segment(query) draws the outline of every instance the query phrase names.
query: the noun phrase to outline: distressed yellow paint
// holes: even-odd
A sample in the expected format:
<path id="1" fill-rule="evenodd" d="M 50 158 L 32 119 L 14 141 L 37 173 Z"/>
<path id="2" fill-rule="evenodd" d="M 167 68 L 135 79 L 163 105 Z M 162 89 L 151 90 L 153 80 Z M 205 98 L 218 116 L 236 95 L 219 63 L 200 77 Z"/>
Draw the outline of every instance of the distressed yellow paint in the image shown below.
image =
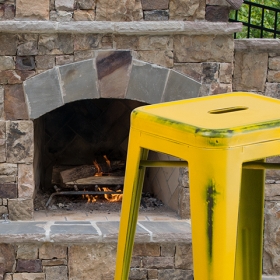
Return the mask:
<path id="1" fill-rule="evenodd" d="M 145 106 L 135 109 L 131 116 L 131 126 L 124 187 L 124 193 L 120 226 L 115 280 L 127 280 L 132 252 L 145 168 L 140 167 L 140 160 L 146 160 L 149 150 L 165 153 L 178 157 L 188 162 L 190 178 L 190 189 L 192 228 L 194 271 L 194 279 L 199 280 L 261 280 L 261 274 L 264 188 L 264 170 L 242 170 L 242 163 L 252 161 L 258 161 L 270 156 L 280 154 L 280 101 L 255 94 L 238 92 Z"/>

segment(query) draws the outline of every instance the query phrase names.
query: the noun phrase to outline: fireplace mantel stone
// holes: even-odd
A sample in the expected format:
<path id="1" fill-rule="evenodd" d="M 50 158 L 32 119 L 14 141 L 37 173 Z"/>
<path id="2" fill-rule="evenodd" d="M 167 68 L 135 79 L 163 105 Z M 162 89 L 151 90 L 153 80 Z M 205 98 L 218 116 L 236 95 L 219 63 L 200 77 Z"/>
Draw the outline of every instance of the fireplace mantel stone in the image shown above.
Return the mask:
<path id="1" fill-rule="evenodd" d="M 161 35 L 176 34 L 199 35 L 221 35 L 232 34 L 242 30 L 242 23 L 211 22 L 203 21 L 196 21 L 192 22 L 186 21 L 160 21 L 158 22 L 154 21 L 146 22 L 142 21 L 128 22 L 116 22 L 100 21 L 88 22 L 84 21 L 68 22 L 40 21 L 16 21 L 12 20 L 10 21 L 0 21 L 0 33 L 42 33 L 46 34 L 51 33 L 61 33 L 84 34 L 91 33 L 95 34 L 104 33 L 130 35 Z"/>

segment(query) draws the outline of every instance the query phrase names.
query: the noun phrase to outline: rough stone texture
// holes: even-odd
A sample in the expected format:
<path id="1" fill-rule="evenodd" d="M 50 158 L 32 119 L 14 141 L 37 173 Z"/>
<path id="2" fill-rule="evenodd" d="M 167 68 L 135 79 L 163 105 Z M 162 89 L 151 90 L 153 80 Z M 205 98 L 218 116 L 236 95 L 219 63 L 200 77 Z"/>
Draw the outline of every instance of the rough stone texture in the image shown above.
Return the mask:
<path id="1" fill-rule="evenodd" d="M 38 259 L 34 260 L 22 259 L 18 259 L 17 262 L 16 268 L 16 272 L 22 272 L 35 273 L 42 272 L 42 265 L 41 260 Z"/>
<path id="2" fill-rule="evenodd" d="M 173 69 L 186 75 L 192 78 L 197 81 L 201 82 L 202 72 L 202 64 L 200 63 L 175 63 Z"/>
<path id="3" fill-rule="evenodd" d="M 17 56 L 16 59 L 16 69 L 21 70 L 35 70 L 36 64 L 35 66 L 35 61 L 33 56 Z"/>
<path id="4" fill-rule="evenodd" d="M 12 199 L 17 198 L 17 184 L 9 183 L 1 183 L 0 186 L 0 196 L 3 198 Z"/>
<path id="5" fill-rule="evenodd" d="M 113 279 L 114 271 L 115 267 L 111 264 L 115 262 L 116 244 L 94 244 L 86 246 L 78 246 L 74 245 L 69 248 L 69 280 L 90 279 L 92 275 L 95 275 L 95 280 Z"/>
<path id="6" fill-rule="evenodd" d="M 17 255 L 17 259 L 28 260 L 34 260 L 38 259 L 38 247 L 37 245 L 29 244 L 20 244 L 19 246 L 18 244 Z"/>
<path id="7" fill-rule="evenodd" d="M 176 244 L 175 262 L 175 268 L 179 269 L 192 270 L 193 268 L 192 262 L 193 264 L 192 255 L 192 248 L 191 244 L 178 244 L 177 246 Z"/>
<path id="8" fill-rule="evenodd" d="M 146 0 L 141 0 L 142 4 L 142 9 L 145 10 L 167 10 L 169 7 L 169 0 L 152 0 L 154 1 Z"/>
<path id="9" fill-rule="evenodd" d="M 21 198 L 34 198 L 34 193 L 35 189 L 34 182 L 33 165 L 32 164 L 26 165 L 28 164 L 19 164 L 18 167 L 18 197 Z"/>
<path id="10" fill-rule="evenodd" d="M 167 79 L 168 70 L 163 68 L 158 67 L 158 66 L 136 61 L 134 61 L 131 73 L 131 77 L 129 83 L 126 98 L 146 102 L 152 104 L 160 102 L 162 95 L 165 83 L 166 77 Z"/>
<path id="11" fill-rule="evenodd" d="M 277 57 L 270 57 L 269 60 L 269 66 L 268 66 L 270 70 L 280 70 L 280 56 L 275 56 Z"/>
<path id="12" fill-rule="evenodd" d="M 266 83 L 265 88 L 265 96 L 273 97 L 279 99 L 280 99 L 280 84 L 278 83 Z"/>
<path id="13" fill-rule="evenodd" d="M 144 61 L 160 65 L 164 67 L 171 68 L 173 67 L 173 52 L 171 51 L 155 51 L 150 50 L 146 51 L 137 51 L 135 54 L 135 58 Z"/>
<path id="14" fill-rule="evenodd" d="M 276 275 L 280 275 L 280 256 L 278 248 L 279 248 L 279 224 L 280 202 L 266 202 L 265 211 L 265 220 L 264 243 L 264 255 L 263 253 L 264 263 L 263 271 L 265 274 Z"/>
<path id="15" fill-rule="evenodd" d="M 141 4 L 141 0 L 101 0 L 103 1 L 98 1 L 96 4 L 96 20 L 101 21 L 138 21 L 142 19 L 143 18 L 143 14 Z"/>
<path id="16" fill-rule="evenodd" d="M 158 279 L 165 280 L 175 279 L 178 280 L 193 280 L 193 278 L 192 271 L 188 270 L 170 269 L 165 269 L 163 270 L 158 270 Z"/>
<path id="17" fill-rule="evenodd" d="M 43 55 L 41 56 L 37 56 L 35 57 L 36 65 L 37 69 L 40 70 L 45 70 L 53 68 L 55 65 L 55 57 L 53 56 Z"/>
<path id="18" fill-rule="evenodd" d="M 64 22 L 68 22 L 72 21 L 73 13 L 74 12 L 60 11 L 51 11 L 50 14 L 50 19 L 51 21 Z"/>
<path id="19" fill-rule="evenodd" d="M 17 48 L 17 55 L 22 56 L 38 55 L 38 35 L 36 34 L 20 34 L 19 37 L 19 42 Z"/>
<path id="20" fill-rule="evenodd" d="M 225 84 L 215 83 L 216 82 L 212 83 L 210 87 L 210 91 L 209 94 L 211 95 L 224 93 L 228 93 L 233 91 L 232 88 L 232 84 Z"/>
<path id="21" fill-rule="evenodd" d="M 208 36 L 206 35 L 202 36 L 198 35 L 192 36 L 188 36 L 184 35 L 182 36 L 174 35 L 174 56 L 175 62 L 213 62 L 211 61 L 220 62 L 232 62 L 234 46 L 232 36 Z"/>
<path id="22" fill-rule="evenodd" d="M 13 280 L 13 276 L 12 275 L 14 274 L 10 273 L 6 273 L 4 276 L 4 280 Z"/>
<path id="23" fill-rule="evenodd" d="M 90 11 L 84 10 L 75 10 L 74 13 L 74 20 L 77 21 L 91 21 L 95 20 L 95 14 L 94 10 L 88 10 Z"/>
<path id="24" fill-rule="evenodd" d="M 49 1 L 41 0 L 37 0 L 36 2 L 29 0 L 16 0 L 16 18 L 21 19 L 38 20 L 48 20 L 49 18 Z"/>
<path id="25" fill-rule="evenodd" d="M 219 77 L 219 81 L 222 83 L 232 83 L 233 67 L 234 66 L 230 63 L 220 63 Z"/>
<path id="26" fill-rule="evenodd" d="M 202 63 L 202 83 L 210 84 L 214 82 L 218 82 L 219 72 L 219 64 L 217 63 L 213 63 L 209 62 L 211 63 Z"/>
<path id="27" fill-rule="evenodd" d="M 0 246 L 0 280 L 2 276 L 3 278 L 4 273 L 7 272 L 12 272 L 13 267 L 15 262 L 15 250 L 13 245 L 1 243 Z"/>
<path id="28" fill-rule="evenodd" d="M 175 71 L 171 70 L 169 74 L 163 96 L 163 101 L 165 102 L 179 100 L 192 98 L 197 97 L 199 96 L 200 88 L 201 84 L 196 81 L 189 78 Z"/>
<path id="29" fill-rule="evenodd" d="M 91 10 L 95 9 L 95 0 L 77 0 L 76 3 L 77 3 L 77 7 L 82 10 L 86 10 L 93 9 Z"/>
<path id="30" fill-rule="evenodd" d="M 280 83 L 280 71 L 276 71 L 270 70 L 269 69 L 267 77 L 267 81 L 270 83 Z"/>
<path id="31" fill-rule="evenodd" d="M 59 55 L 61 56 L 56 56 L 55 59 L 56 65 L 63 65 L 71 63 L 73 63 L 74 59 L 74 56 L 72 55 Z"/>
<path id="32" fill-rule="evenodd" d="M 146 256 L 148 257 L 143 257 L 143 265 L 145 268 L 156 269 L 154 268 L 161 269 L 167 269 L 174 268 L 174 257 L 152 257 Z"/>
<path id="33" fill-rule="evenodd" d="M 0 71 L 0 84 L 20 84 L 24 81 L 29 77 L 33 76 L 35 73 L 34 71 L 16 70 L 8 70 L 4 71 Z"/>
<path id="34" fill-rule="evenodd" d="M 8 214 L 8 208 L 6 206 L 2 206 L 1 204 L 0 209 L 0 216 L 2 217 L 3 214 Z M 1 271 L 0 273 L 0 278 L 1 276 Z M 1 260 L 0 263 L 1 265 Z"/>
<path id="35" fill-rule="evenodd" d="M 62 245 L 58 245 L 50 243 L 44 243 L 39 249 L 39 258 L 42 259 L 66 259 L 67 257 L 67 246 Z"/>
<path id="36" fill-rule="evenodd" d="M 15 181 L 17 174 L 17 164 L 1 163 L 0 166 L 0 183 L 15 182 Z M 6 177 L 8 178 L 5 178 Z"/>
<path id="37" fill-rule="evenodd" d="M 63 105 L 63 101 L 62 99 L 58 77 L 58 72 L 56 68 L 52 69 L 44 72 L 31 79 L 26 80 L 24 84 L 24 88 L 28 103 L 29 108 L 29 112 L 30 118 L 34 119 L 54 109 Z M 38 94 L 40 94 L 40 103 L 37 102 L 38 98 Z M 33 79 L 36 79 L 35 82 L 33 82 Z"/>
<path id="38" fill-rule="evenodd" d="M 99 47 L 100 41 L 100 36 L 98 35 L 91 35 L 85 34 L 87 35 L 82 34 L 80 35 L 75 35 L 74 42 L 74 50 L 77 51 L 92 49 L 96 49 Z"/>
<path id="39" fill-rule="evenodd" d="M 90 99 L 99 97 L 96 84 L 97 76 L 95 69 L 94 70 L 93 60 L 86 60 L 88 61 L 78 62 L 59 67 L 59 69 L 61 80 L 61 85 L 64 103 L 72 102 L 72 101 L 84 99 Z"/>
<path id="40" fill-rule="evenodd" d="M 172 51 L 173 49 L 173 37 L 171 36 L 140 36 L 136 39 L 138 39 L 138 45 L 136 46 L 138 50 L 145 51 L 149 50 L 152 51 L 160 51 L 158 50 L 165 51 Z M 134 40 L 131 40 L 132 44 Z M 131 37 L 127 37 L 127 39 L 129 38 Z"/>
<path id="41" fill-rule="evenodd" d="M 7 135 L 7 162 L 12 163 L 33 163 L 33 152 L 34 154 L 33 147 L 34 146 L 33 139 L 33 121 L 11 121 L 7 123 L 7 129 L 6 127 Z"/>
<path id="42" fill-rule="evenodd" d="M 17 35 L 13 34 L 0 34 L 0 55 L 7 55 L 5 56 L 12 55 L 16 55 L 17 49 Z"/>
<path id="43" fill-rule="evenodd" d="M 33 204 L 33 200 L 31 199 L 9 199 L 8 203 L 9 213 L 9 218 L 14 221 L 19 220 L 31 220 L 33 217 L 33 208 L 34 210 Z"/>
<path id="44" fill-rule="evenodd" d="M 267 72 L 268 58 L 268 53 L 258 53 L 252 52 L 248 53 L 240 52 L 236 52 L 235 55 L 234 78 L 233 79 L 233 90 L 237 91 L 241 90 L 246 91 L 260 91 L 260 92 L 264 91 L 265 84 Z"/>
<path id="45" fill-rule="evenodd" d="M 51 260 L 42 260 L 42 265 L 45 266 L 56 266 L 63 265 L 67 265 L 67 260 L 65 259 L 53 259 Z"/>
<path id="46" fill-rule="evenodd" d="M 137 49 L 135 50 L 139 49 L 139 37 L 135 36 L 130 36 L 116 35 L 114 39 L 116 45 L 116 49 L 130 49 L 128 50 Z"/>
<path id="47" fill-rule="evenodd" d="M 206 11 L 205 18 L 207 21 L 216 22 L 228 22 L 230 9 L 228 7 L 224 6 L 206 6 Z"/>
<path id="48" fill-rule="evenodd" d="M 130 280 L 136 280 L 147 279 L 147 269 L 143 269 L 133 268 L 130 270 L 129 279 Z"/>
<path id="49" fill-rule="evenodd" d="M 110 52 L 99 52 L 99 53 L 96 59 L 96 65 L 98 77 L 99 85 L 100 96 L 103 98 L 124 98 L 128 85 L 130 75 L 132 58 L 130 51 L 112 51 Z"/>
<path id="50" fill-rule="evenodd" d="M 205 15 L 205 0 L 170 0 L 169 5 L 169 19 L 172 20 L 189 20 L 187 21 L 198 19 L 204 19 Z"/>
<path id="51" fill-rule="evenodd" d="M 11 120 L 28 119 L 27 107 L 25 101 L 24 95 L 23 88 L 22 84 L 16 84 L 14 85 L 6 85 L 4 89 L 5 89 L 5 96 L 4 109 L 6 117 L 7 120 Z"/>
<path id="52" fill-rule="evenodd" d="M 136 244 L 138 243 L 134 244 L 133 255 L 134 256 L 160 256 L 160 245 L 155 243 L 149 243 L 142 245 L 144 244 Z"/>
<path id="53" fill-rule="evenodd" d="M 237 10 L 240 8 L 243 3 L 243 0 L 226 0 L 230 5 L 232 9 Z"/>
<path id="54" fill-rule="evenodd" d="M 206 5 L 221 6 L 225 6 L 229 7 L 230 5 L 224 0 L 206 0 Z"/>
<path id="55" fill-rule="evenodd" d="M 190 199 L 189 188 L 184 187 L 180 187 L 179 190 L 179 199 L 178 214 L 180 218 L 185 219 L 190 219 Z"/>
<path id="56" fill-rule="evenodd" d="M 154 11 L 144 11 L 144 20 L 147 21 L 168 21 L 169 17 L 169 15 L 168 11 L 164 10 L 156 10 Z"/>
<path id="57" fill-rule="evenodd" d="M 158 279 L 158 270 L 154 269 L 148 269 L 148 279 Z"/>
<path id="58" fill-rule="evenodd" d="M 74 0 L 55 0 L 55 6 L 56 10 L 71 11 L 75 10 L 74 9 Z"/>
<path id="59" fill-rule="evenodd" d="M 14 5 L 4 4 L 0 4 L 0 20 L 13 20 L 15 16 L 15 7 Z M 2 1 L 3 3 L 3 0 Z"/>
<path id="60" fill-rule="evenodd" d="M 48 55 L 68 54 L 72 54 L 74 49 L 73 48 L 73 36 L 70 34 L 44 34 L 39 36 L 38 47 L 38 53 L 39 55 L 43 55 L 50 54 Z"/>
<path id="61" fill-rule="evenodd" d="M 46 274 L 46 280 L 52 280 L 56 279 L 63 280 L 68 280 L 68 271 L 67 266 L 55 266 L 51 267 L 46 267 L 45 266 L 44 271 Z"/>
<path id="62" fill-rule="evenodd" d="M 5 70 L 11 70 L 15 69 L 15 63 L 13 57 L 9 56 L 0 56 L 0 71 Z"/>
<path id="63" fill-rule="evenodd" d="M 94 50 L 88 50 L 83 51 L 75 51 L 74 54 L 74 60 L 75 62 L 84 60 L 91 59 L 95 57 L 95 53 Z"/>
<path id="64" fill-rule="evenodd" d="M 45 273 L 16 273 L 14 274 L 13 275 L 13 280 L 45 280 Z"/>

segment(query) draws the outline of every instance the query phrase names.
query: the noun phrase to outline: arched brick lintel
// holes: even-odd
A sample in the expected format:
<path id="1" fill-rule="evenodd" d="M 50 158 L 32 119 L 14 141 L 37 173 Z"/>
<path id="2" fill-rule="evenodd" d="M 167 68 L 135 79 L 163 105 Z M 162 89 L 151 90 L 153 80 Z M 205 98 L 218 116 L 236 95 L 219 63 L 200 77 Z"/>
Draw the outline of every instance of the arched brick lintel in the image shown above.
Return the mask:
<path id="1" fill-rule="evenodd" d="M 65 65 L 55 67 L 24 81 L 24 91 L 28 107 L 29 119 L 35 119 L 67 103 L 84 99 L 113 98 L 128 99 L 141 101 L 150 104 L 192 98 L 198 96 L 201 84 L 187 76 L 173 70 L 145 62 L 133 59 L 132 55 L 130 51 L 125 50 L 123 51 L 96 51 L 94 59 L 85 60 Z"/>

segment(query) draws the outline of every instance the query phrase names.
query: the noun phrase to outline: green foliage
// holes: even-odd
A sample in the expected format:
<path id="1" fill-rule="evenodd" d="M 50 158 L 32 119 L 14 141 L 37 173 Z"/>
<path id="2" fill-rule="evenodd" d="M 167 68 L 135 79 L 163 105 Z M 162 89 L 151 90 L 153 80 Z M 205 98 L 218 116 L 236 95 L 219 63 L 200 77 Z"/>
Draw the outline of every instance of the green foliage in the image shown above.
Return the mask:
<path id="1" fill-rule="evenodd" d="M 248 38 L 261 38 L 261 30 L 251 27 L 249 37 L 248 35 L 248 27 L 243 25 L 243 30 L 235 35 L 237 39 L 245 38 L 250 37 Z M 275 21 L 275 11 L 264 9 L 264 16 L 263 27 L 273 30 Z M 262 22 L 262 8 L 252 6 L 251 11 L 251 23 L 257 26 L 261 26 Z M 237 20 L 239 21 L 248 23 L 249 21 L 248 14 L 249 16 L 249 5 L 244 3 L 243 4 L 238 12 L 238 16 Z M 251 2 L 261 4 L 270 7 L 278 8 L 280 12 L 280 0 L 251 0 Z M 273 38 L 274 34 L 267 31 L 263 31 L 263 38 Z M 280 31 L 280 14 L 278 12 L 277 23 L 277 30 Z M 230 16 L 231 19 L 235 19 L 235 11 L 231 11 Z M 277 35 L 276 38 L 280 38 L 280 35 Z"/>

